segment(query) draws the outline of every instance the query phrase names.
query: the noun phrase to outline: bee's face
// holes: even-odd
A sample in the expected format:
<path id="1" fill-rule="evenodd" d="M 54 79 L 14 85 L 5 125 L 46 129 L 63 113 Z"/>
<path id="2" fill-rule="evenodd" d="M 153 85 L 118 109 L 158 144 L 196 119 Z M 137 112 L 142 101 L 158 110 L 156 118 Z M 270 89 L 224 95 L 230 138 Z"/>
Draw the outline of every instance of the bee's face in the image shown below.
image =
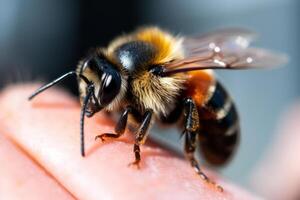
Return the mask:
<path id="1" fill-rule="evenodd" d="M 95 105 L 98 104 L 102 108 L 103 108 L 110 104 L 118 94 L 120 90 L 121 86 L 121 77 L 120 73 L 114 65 L 105 58 L 98 55 L 94 55 L 85 60 L 83 64 L 82 71 L 81 73 L 86 77 L 91 84 L 94 84 L 94 91 L 93 96 L 96 98 L 91 98 L 89 105 L 89 109 L 92 113 L 97 106 Z M 87 94 L 87 91 L 84 91 L 85 95 Z M 86 84 L 84 89 L 82 90 L 86 90 Z"/>

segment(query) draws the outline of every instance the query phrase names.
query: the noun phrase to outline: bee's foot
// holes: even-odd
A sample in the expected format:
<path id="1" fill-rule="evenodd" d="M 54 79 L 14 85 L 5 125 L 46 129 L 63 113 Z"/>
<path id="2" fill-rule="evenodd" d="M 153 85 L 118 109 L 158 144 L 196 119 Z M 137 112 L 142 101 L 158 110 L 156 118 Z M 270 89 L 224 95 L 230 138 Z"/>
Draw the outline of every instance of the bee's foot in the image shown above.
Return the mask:
<path id="1" fill-rule="evenodd" d="M 102 135 L 97 135 L 95 138 L 95 140 L 101 139 L 102 142 L 105 142 L 105 134 L 100 134 Z"/>
<path id="2" fill-rule="evenodd" d="M 222 186 L 215 184 L 216 187 L 219 192 L 224 192 L 224 190 Z"/>
<path id="3" fill-rule="evenodd" d="M 135 161 L 128 164 L 128 167 L 134 166 L 138 169 L 140 169 L 140 160 L 135 160 Z"/>
<path id="4" fill-rule="evenodd" d="M 224 191 L 223 187 L 219 185 L 214 182 L 209 180 L 208 183 L 213 185 L 219 192 L 223 192 Z"/>
<path id="5" fill-rule="evenodd" d="M 217 184 L 215 184 L 217 183 L 213 181 L 208 178 L 204 173 L 201 173 L 199 174 L 201 178 L 202 179 L 209 184 L 213 185 L 218 191 L 223 192 L 224 191 L 223 187 Z"/>

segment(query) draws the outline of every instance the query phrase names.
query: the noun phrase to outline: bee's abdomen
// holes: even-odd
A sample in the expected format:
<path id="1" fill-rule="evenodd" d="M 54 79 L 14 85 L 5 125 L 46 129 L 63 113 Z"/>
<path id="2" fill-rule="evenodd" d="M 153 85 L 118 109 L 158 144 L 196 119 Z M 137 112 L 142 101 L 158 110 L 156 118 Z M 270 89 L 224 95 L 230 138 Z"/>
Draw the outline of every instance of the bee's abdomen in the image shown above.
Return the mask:
<path id="1" fill-rule="evenodd" d="M 212 94 L 209 100 L 203 105 L 198 108 L 201 126 L 200 131 L 201 136 L 203 136 L 200 142 L 200 149 L 206 160 L 210 163 L 216 165 L 221 165 L 226 163 L 230 158 L 234 152 L 238 144 L 240 131 L 239 120 L 236 108 L 232 100 L 225 89 L 223 87 L 217 80 L 215 84 L 215 89 Z"/>

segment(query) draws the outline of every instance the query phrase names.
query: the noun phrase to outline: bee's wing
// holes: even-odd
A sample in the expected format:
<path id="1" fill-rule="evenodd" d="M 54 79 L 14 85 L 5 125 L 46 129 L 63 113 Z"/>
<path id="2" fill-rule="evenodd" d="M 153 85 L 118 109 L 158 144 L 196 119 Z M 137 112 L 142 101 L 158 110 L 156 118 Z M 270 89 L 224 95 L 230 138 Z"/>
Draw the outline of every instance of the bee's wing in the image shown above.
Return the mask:
<path id="1" fill-rule="evenodd" d="M 225 29 L 203 35 L 198 37 L 186 38 L 183 43 L 183 45 L 185 52 L 185 59 L 177 60 L 165 64 L 165 75 L 188 71 L 206 69 L 244 69 L 260 67 L 271 67 L 283 64 L 287 61 L 287 57 L 284 55 L 275 53 L 267 50 L 256 48 L 249 48 L 249 45 L 256 35 L 252 32 L 244 29 Z"/>
<path id="2" fill-rule="evenodd" d="M 202 50 L 207 50 L 207 48 L 213 48 L 214 44 L 224 48 L 240 49 L 247 48 L 252 41 L 256 38 L 256 33 L 253 32 L 249 30 L 240 28 L 225 28 L 227 29 L 222 29 L 211 32 L 197 36 L 194 36 L 186 38 L 183 43 L 185 50 L 187 55 L 190 55 Z"/>

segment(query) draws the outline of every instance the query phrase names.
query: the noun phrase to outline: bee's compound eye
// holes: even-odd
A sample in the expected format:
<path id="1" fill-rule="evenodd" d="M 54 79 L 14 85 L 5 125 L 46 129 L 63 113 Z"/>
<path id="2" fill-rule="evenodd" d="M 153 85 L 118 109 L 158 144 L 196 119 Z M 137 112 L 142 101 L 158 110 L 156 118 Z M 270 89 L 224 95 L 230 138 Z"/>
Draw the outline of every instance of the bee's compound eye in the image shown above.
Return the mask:
<path id="1" fill-rule="evenodd" d="M 115 70 L 110 70 L 104 73 L 103 72 L 101 79 L 102 85 L 98 95 L 100 99 L 101 105 L 104 106 L 108 104 L 116 97 L 120 90 L 121 84 L 121 77 L 119 73 Z"/>

